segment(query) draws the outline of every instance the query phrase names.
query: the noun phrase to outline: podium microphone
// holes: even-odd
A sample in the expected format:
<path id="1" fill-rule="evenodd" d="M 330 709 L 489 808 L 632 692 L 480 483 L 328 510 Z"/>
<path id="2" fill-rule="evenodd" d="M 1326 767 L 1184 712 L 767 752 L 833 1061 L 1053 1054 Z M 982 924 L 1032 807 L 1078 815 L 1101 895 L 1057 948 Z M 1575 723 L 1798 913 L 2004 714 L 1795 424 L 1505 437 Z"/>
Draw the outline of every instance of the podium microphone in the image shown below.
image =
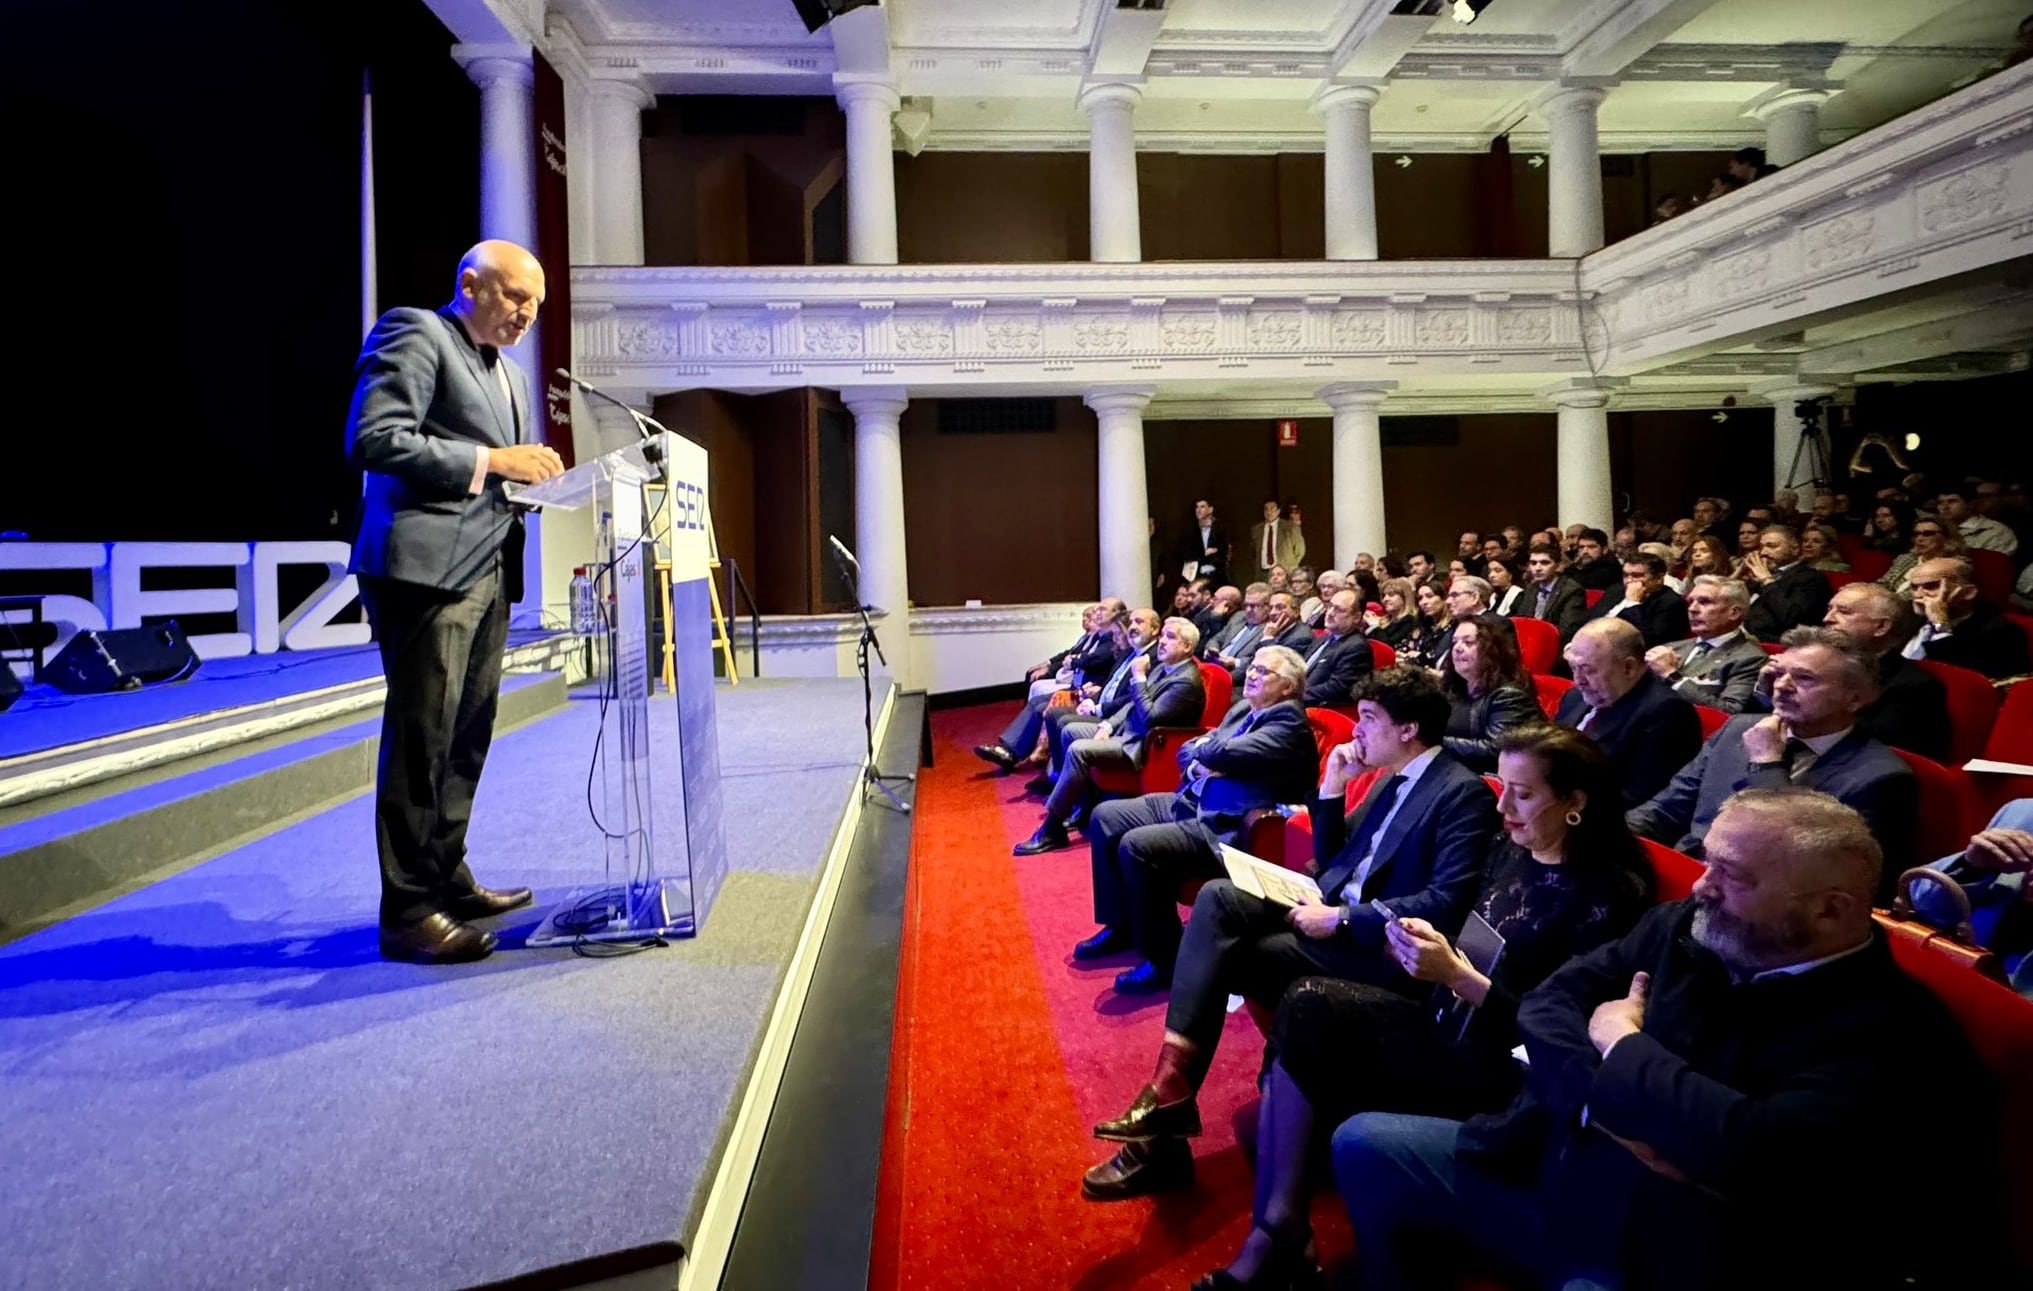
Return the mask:
<path id="1" fill-rule="evenodd" d="M 846 564 L 852 567 L 858 576 L 860 570 L 858 561 L 852 553 L 836 536 L 829 534 L 828 541 L 839 558 Z"/>
<path id="2" fill-rule="evenodd" d="M 589 395 L 616 406 L 628 413 L 641 439 L 645 441 L 644 458 L 663 472 L 661 444 L 654 437 L 659 433 L 669 433 L 668 428 L 620 399 L 572 373 L 563 366 L 553 369 L 553 374 Z"/>

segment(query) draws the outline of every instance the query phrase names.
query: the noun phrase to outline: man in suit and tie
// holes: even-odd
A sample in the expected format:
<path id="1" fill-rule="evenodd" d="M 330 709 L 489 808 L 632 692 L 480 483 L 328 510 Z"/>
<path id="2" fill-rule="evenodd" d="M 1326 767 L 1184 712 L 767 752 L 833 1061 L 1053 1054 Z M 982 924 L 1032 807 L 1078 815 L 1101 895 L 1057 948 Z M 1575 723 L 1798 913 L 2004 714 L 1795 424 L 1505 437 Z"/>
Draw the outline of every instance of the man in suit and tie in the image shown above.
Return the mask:
<path id="1" fill-rule="evenodd" d="M 1281 504 L 1273 498 L 1263 501 L 1263 519 L 1251 529 L 1252 568 L 1255 578 L 1267 578 L 1272 567 L 1282 567 L 1288 571 L 1295 569 L 1303 562 L 1306 548 L 1301 526 L 1284 519 Z"/>
<path id="2" fill-rule="evenodd" d="M 1625 558 L 1622 563 L 1623 581 L 1621 595 L 1613 601 L 1614 589 L 1605 595 L 1588 612 L 1585 621 L 1597 621 L 1614 617 L 1623 619 L 1638 629 L 1649 648 L 1684 638 L 1690 629 L 1685 599 L 1666 584 L 1667 564 L 1659 555 L 1640 551 Z"/>
<path id="3" fill-rule="evenodd" d="M 1047 662 L 1055 671 L 1042 679 L 1034 679 L 1025 705 L 994 743 L 974 747 L 974 754 L 1008 774 L 1033 755 L 1054 697 L 1060 690 L 1075 690 L 1086 696 L 1097 693 L 1102 683 L 1118 664 L 1125 648 L 1128 612 L 1122 599 L 1112 597 L 1087 608 L 1085 620 L 1087 630 L 1074 645 Z"/>
<path id="4" fill-rule="evenodd" d="M 1360 630 L 1360 612 L 1355 591 L 1344 589 L 1336 591 L 1329 600 L 1325 613 L 1325 635 L 1306 658 L 1306 682 L 1303 700 L 1306 707 L 1337 707 L 1352 704 L 1355 688 L 1375 671 L 1373 649 Z"/>
<path id="5" fill-rule="evenodd" d="M 1317 644 L 1311 630 L 1299 619 L 1296 599 L 1288 592 L 1273 590 L 1266 599 L 1266 612 L 1261 635 L 1249 648 L 1249 653 L 1240 655 L 1231 670 L 1233 685 L 1238 690 L 1243 686 L 1246 671 L 1255 654 L 1271 646 L 1281 646 L 1304 658 Z"/>
<path id="6" fill-rule="evenodd" d="M 1562 697 L 1555 715 L 1556 723 L 1589 735 L 1621 771 L 1626 809 L 1647 801 L 1700 752 L 1702 740 L 1700 720 L 1692 705 L 1646 668 L 1643 641 L 1636 628 L 1623 619 L 1602 619 L 1584 625 L 1563 653 L 1576 683 Z"/>
<path id="7" fill-rule="evenodd" d="M 1692 580 L 1685 599 L 1690 638 L 1652 647 L 1644 658 L 1649 669 L 1682 698 L 1732 714 L 1745 710 L 1769 657 L 1741 626 L 1750 605 L 1750 592 L 1740 580 L 1704 574 Z"/>
<path id="8" fill-rule="evenodd" d="M 1268 618 L 1271 590 L 1267 582 L 1253 582 L 1244 589 L 1240 612 L 1233 616 L 1222 632 L 1216 634 L 1216 640 L 1225 635 L 1227 639 L 1215 646 L 1203 648 L 1202 655 L 1209 661 L 1233 672 L 1245 664 L 1248 658 L 1265 639 L 1264 624 Z"/>
<path id="9" fill-rule="evenodd" d="M 1305 798 L 1318 763 L 1311 730 L 1298 699 L 1304 688 L 1304 661 L 1287 649 L 1269 646 L 1252 661 L 1240 699 L 1214 730 L 1182 745 L 1178 754 L 1183 773 L 1179 791 L 1101 803 L 1089 823 L 1095 916 L 1102 930 L 1075 947 L 1074 958 L 1084 960 L 1135 948 L 1144 961 L 1115 978 L 1116 990 L 1126 993 L 1159 992 L 1169 987 L 1181 932 L 1176 903 L 1179 882 L 1224 874 L 1218 845 L 1239 843 L 1251 811 Z"/>
<path id="10" fill-rule="evenodd" d="M 1186 580 L 1205 579 L 1216 584 L 1226 577 L 1231 555 L 1231 545 L 1225 529 L 1218 523 L 1212 503 L 1203 498 L 1194 502 L 1194 520 L 1181 551 L 1179 563 L 1182 575 Z"/>
<path id="11" fill-rule="evenodd" d="M 1946 689 L 1939 678 L 1902 655 L 1898 647 L 1913 635 L 1916 620 L 1906 601 L 1879 584 L 1859 581 L 1838 589 L 1831 600 L 1823 625 L 1846 632 L 1876 665 L 1877 698 L 1858 714 L 1858 725 L 1882 743 L 1946 764 L 1953 739 Z M 1769 692 L 1761 688 L 1754 707 L 1769 711 Z"/>
<path id="12" fill-rule="evenodd" d="M 1044 726 L 1047 749 L 1046 769 L 1026 784 L 1026 792 L 1048 794 L 1062 766 L 1065 746 L 1073 739 L 1086 738 L 1105 716 L 1116 711 L 1129 699 L 1129 688 L 1137 682 L 1130 665 L 1141 655 L 1155 665 L 1158 639 L 1164 622 L 1153 609 L 1140 609 L 1130 613 L 1117 666 L 1097 690 L 1084 696 L 1075 705 L 1047 709 Z"/>
<path id="13" fill-rule="evenodd" d="M 1886 853 L 1888 882 L 1913 861 L 1913 824 L 1918 807 L 1917 780 L 1899 755 L 1857 727 L 1857 716 L 1877 694 L 1870 658 L 1845 634 L 1825 627 L 1795 628 L 1785 635 L 1786 649 L 1770 664 L 1772 714 L 1749 712 L 1734 717 L 1706 742 L 1698 756 L 1652 799 L 1626 812 L 1632 832 L 1700 858 L 1706 833 L 1730 795 L 1745 787 L 1778 788 L 1796 785 L 1821 791 L 1858 810 Z"/>
<path id="14" fill-rule="evenodd" d="M 1558 630 L 1563 643 L 1571 639 L 1584 620 L 1587 612 L 1586 591 L 1579 583 L 1559 572 L 1559 551 L 1549 543 L 1534 543 L 1526 563 L 1529 582 L 1525 595 L 1519 598 L 1510 613 L 1512 617 L 1527 617 L 1553 623 Z"/>
<path id="15" fill-rule="evenodd" d="M 1094 769 L 1102 767 L 1138 768 L 1142 766 L 1145 740 L 1155 726 L 1197 726 L 1205 706 L 1204 682 L 1193 654 L 1198 634 L 1188 619 L 1168 619 L 1159 635 L 1155 661 L 1140 655 L 1130 661 L 1131 684 L 1124 688 L 1127 696 L 1085 735 L 1072 738 L 1046 804 L 1044 817 L 1032 836 L 1014 848 L 1014 855 L 1026 856 L 1069 847 L 1068 822 L 1086 802 Z"/>
<path id="16" fill-rule="evenodd" d="M 1229 993 L 1274 1005 L 1291 982 L 1306 975 L 1357 980 L 1416 998 L 1429 989 L 1406 975 L 1385 947 L 1386 917 L 1370 903 L 1381 900 L 1395 918 L 1420 918 L 1455 936 L 1480 889 L 1497 820 L 1495 796 L 1483 779 L 1441 748 L 1450 705 L 1438 682 L 1422 669 L 1397 667 L 1377 673 L 1361 688 L 1354 736 L 1330 753 L 1311 813 L 1322 901 L 1291 908 L 1258 898 L 1219 878 L 1201 887 L 1181 946 L 1156 1071 L 1123 1115 L 1095 1126 L 1096 1136 L 1126 1144 L 1114 1157 L 1087 1172 L 1082 1191 L 1092 1199 L 1111 1199 L 1184 1186 L 1193 1173 L 1184 1139 L 1201 1130 L 1196 1095 L 1222 1031 Z M 1370 768 L 1388 769 L 1353 813 L 1343 818 L 1346 785 Z"/>
<path id="17" fill-rule="evenodd" d="M 1992 606 L 1979 599 L 1972 563 L 1964 557 L 1946 557 L 1922 562 L 1914 567 L 1909 582 L 1914 610 L 1923 621 L 1901 651 L 1908 660 L 1924 659 L 1969 669 L 1995 681 L 2033 671 L 2025 634 Z"/>
<path id="18" fill-rule="evenodd" d="M 1246 626 L 1247 618 L 1242 612 L 1245 602 L 1245 591 L 1233 585 L 1223 585 L 1215 590 L 1213 597 L 1214 612 L 1221 622 L 1211 633 L 1203 633 L 1198 654 L 1201 658 L 1212 659 Z"/>
<path id="19" fill-rule="evenodd" d="M 1833 592 L 1825 575 L 1801 559 L 1797 535 L 1785 526 L 1769 525 L 1759 532 L 1758 551 L 1745 558 L 1746 582 L 1754 585 L 1756 597 L 1746 619 L 1746 629 L 1761 641 L 1776 642 L 1792 627 L 1820 625 Z"/>
<path id="20" fill-rule="evenodd" d="M 381 874 L 380 951 L 386 958 L 425 963 L 471 962 L 492 952 L 496 937 L 466 921 L 505 913 L 532 900 L 528 888 L 495 891 L 478 886 L 466 862 L 466 836 L 477 785 L 491 741 L 510 604 L 521 597 L 522 522 L 507 498 L 505 483 L 538 483 L 563 471 L 557 453 L 532 439 L 535 431 L 504 350 L 522 341 L 545 297 L 545 275 L 533 254 L 509 242 L 485 241 L 468 251 L 459 265 L 453 302 L 437 311 L 397 308 L 379 318 L 360 352 L 347 430 L 347 458 L 367 474 L 352 562 L 387 680 L 377 775 L 375 820 Z"/>

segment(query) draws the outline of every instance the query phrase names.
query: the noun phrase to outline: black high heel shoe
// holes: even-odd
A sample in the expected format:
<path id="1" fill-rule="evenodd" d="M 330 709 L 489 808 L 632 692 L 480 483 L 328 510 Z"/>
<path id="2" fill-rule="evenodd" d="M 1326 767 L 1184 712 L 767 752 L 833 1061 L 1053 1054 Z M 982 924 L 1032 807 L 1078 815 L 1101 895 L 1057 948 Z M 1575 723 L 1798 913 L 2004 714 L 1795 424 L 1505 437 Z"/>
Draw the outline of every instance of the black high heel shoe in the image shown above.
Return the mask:
<path id="1" fill-rule="evenodd" d="M 1325 1284 L 1324 1274 L 1317 1262 L 1317 1253 L 1310 1236 L 1300 1247 L 1293 1248 L 1276 1234 L 1271 1232 L 1272 1249 L 1260 1265 L 1255 1275 L 1246 1281 L 1229 1273 L 1226 1268 L 1212 1271 L 1192 1284 L 1192 1291 L 1321 1291 Z"/>

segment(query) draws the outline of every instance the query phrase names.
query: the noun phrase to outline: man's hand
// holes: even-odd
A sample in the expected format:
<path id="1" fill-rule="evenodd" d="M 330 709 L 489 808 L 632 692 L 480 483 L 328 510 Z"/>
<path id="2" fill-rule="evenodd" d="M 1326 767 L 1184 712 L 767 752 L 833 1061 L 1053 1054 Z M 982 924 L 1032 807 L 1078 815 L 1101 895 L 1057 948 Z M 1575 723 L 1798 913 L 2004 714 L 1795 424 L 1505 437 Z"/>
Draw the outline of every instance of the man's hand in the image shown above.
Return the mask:
<path id="1" fill-rule="evenodd" d="M 1084 716 L 1094 716 L 1099 710 L 1094 700 L 1082 700 L 1076 707 L 1076 712 Z"/>
<path id="2" fill-rule="evenodd" d="M 1771 580 L 1772 572 L 1768 563 L 1760 553 L 1752 553 L 1744 558 L 1745 573 L 1752 582 L 1765 583 Z"/>
<path id="3" fill-rule="evenodd" d="M 1605 1058 L 1613 1046 L 1624 1038 L 1641 1031 L 1649 983 L 1648 973 L 1638 972 L 1633 977 L 1629 991 L 1625 997 L 1605 1001 L 1594 1010 L 1588 1025 L 1589 1040 Z"/>
<path id="4" fill-rule="evenodd" d="M 1332 798 L 1343 794 L 1348 784 L 1360 775 L 1365 769 L 1353 740 L 1333 748 L 1330 752 L 1320 786 L 1319 797 Z"/>
<path id="5" fill-rule="evenodd" d="M 1953 625 L 1949 602 L 1949 589 L 1946 580 L 1940 580 L 1932 588 L 1925 590 L 1914 588 L 1911 594 L 1914 607 L 1928 622 L 1937 628 L 1945 628 Z"/>
<path id="6" fill-rule="evenodd" d="M 1311 939 L 1326 939 L 1339 930 L 1342 907 L 1323 904 L 1309 899 L 1288 911 L 1287 921 L 1297 932 Z"/>
<path id="7" fill-rule="evenodd" d="M 1027 680 L 1034 681 L 1042 680 L 1046 676 L 1050 666 L 1048 663 L 1040 663 L 1027 671 Z"/>
<path id="8" fill-rule="evenodd" d="M 1741 738 L 1748 762 L 1753 763 L 1774 763 L 1784 760 L 1785 736 L 1780 718 L 1775 714 L 1766 717 L 1745 730 Z"/>
<path id="9" fill-rule="evenodd" d="M 1985 829 L 1972 837 L 1964 854 L 1964 860 L 1973 867 L 2005 873 L 2033 871 L 2033 833 L 2010 828 Z"/>
<path id="10" fill-rule="evenodd" d="M 1651 589 L 1643 580 L 1624 583 L 1624 598 L 1633 604 L 1641 604 L 1646 598 Z"/>
<path id="11" fill-rule="evenodd" d="M 1680 670 L 1681 662 L 1678 655 L 1670 646 L 1660 645 L 1649 649 L 1645 656 L 1645 663 L 1652 672 L 1663 680 L 1669 680 Z"/>
<path id="12" fill-rule="evenodd" d="M 1083 685 L 1080 692 L 1083 697 L 1090 699 L 1098 697 L 1102 689 L 1101 685 L 1089 682 Z"/>
<path id="13" fill-rule="evenodd" d="M 540 483 L 562 473 L 564 469 L 560 456 L 549 446 L 541 444 L 520 444 L 506 447 L 489 447 L 488 452 L 488 472 L 513 481 L 528 484 Z"/>
<path id="14" fill-rule="evenodd" d="M 1104 720 L 1097 724 L 1094 738 L 1108 739 L 1112 737 L 1114 733 L 1108 721 Z"/>
<path id="15" fill-rule="evenodd" d="M 1150 660 L 1149 655 L 1139 654 L 1131 661 L 1131 672 L 1134 679 L 1140 682 L 1145 680 L 1149 670 Z"/>

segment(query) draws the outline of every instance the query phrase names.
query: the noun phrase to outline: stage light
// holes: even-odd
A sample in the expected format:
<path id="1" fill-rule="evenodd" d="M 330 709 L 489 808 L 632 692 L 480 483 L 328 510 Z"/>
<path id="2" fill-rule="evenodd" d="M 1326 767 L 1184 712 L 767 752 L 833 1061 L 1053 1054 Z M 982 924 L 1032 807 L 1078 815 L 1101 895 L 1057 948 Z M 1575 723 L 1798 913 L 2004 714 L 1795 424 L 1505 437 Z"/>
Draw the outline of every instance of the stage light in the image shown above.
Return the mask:
<path id="1" fill-rule="evenodd" d="M 1474 22 L 1477 17 L 1493 0 L 1452 0 L 1451 16 L 1456 23 L 1466 25 Z"/>
<path id="2" fill-rule="evenodd" d="M 1921 447 L 1922 439 L 1921 435 L 1916 432 L 1908 432 L 1904 437 L 1904 446 L 1907 452 L 1916 451 Z"/>

